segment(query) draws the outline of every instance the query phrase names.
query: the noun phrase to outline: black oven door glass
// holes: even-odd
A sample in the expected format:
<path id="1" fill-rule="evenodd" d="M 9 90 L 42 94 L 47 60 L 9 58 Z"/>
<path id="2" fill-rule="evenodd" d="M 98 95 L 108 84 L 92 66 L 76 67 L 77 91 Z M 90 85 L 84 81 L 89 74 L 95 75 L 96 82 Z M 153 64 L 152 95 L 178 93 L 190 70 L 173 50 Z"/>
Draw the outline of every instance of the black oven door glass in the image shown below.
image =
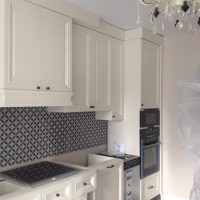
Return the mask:
<path id="1" fill-rule="evenodd" d="M 148 145 L 144 145 L 143 148 L 143 175 L 144 177 L 152 174 L 158 171 L 159 171 L 159 145 L 158 143 L 156 144 Z"/>

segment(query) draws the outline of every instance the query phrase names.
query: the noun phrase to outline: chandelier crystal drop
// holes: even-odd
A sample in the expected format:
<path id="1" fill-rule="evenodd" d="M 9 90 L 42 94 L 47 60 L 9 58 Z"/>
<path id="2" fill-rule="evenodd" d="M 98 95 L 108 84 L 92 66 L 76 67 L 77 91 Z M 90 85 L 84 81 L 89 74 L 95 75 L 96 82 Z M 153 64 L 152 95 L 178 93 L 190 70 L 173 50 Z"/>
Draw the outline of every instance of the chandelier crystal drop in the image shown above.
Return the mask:
<path id="1" fill-rule="evenodd" d="M 197 27 L 200 27 L 200 0 L 140 0 L 142 3 L 151 7 L 152 7 L 152 11 L 150 15 L 150 21 L 153 25 L 153 32 L 158 29 L 158 21 L 160 22 L 159 18 L 161 18 L 161 24 L 160 26 L 162 31 L 166 30 L 165 29 L 165 25 L 164 21 L 168 20 L 171 23 L 177 28 L 175 29 L 181 30 L 185 28 L 190 32 L 197 30 Z"/>

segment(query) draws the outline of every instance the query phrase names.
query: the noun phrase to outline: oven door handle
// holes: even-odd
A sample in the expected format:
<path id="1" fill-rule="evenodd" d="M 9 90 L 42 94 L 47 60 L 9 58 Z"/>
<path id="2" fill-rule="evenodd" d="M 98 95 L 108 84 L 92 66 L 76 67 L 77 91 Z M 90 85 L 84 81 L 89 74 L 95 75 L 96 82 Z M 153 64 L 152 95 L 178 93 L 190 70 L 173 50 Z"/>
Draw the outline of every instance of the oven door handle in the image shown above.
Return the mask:
<path id="1" fill-rule="evenodd" d="M 160 145 L 162 143 L 159 142 L 157 143 L 156 143 L 149 145 L 144 145 L 143 143 L 143 148 L 148 148 Z"/>

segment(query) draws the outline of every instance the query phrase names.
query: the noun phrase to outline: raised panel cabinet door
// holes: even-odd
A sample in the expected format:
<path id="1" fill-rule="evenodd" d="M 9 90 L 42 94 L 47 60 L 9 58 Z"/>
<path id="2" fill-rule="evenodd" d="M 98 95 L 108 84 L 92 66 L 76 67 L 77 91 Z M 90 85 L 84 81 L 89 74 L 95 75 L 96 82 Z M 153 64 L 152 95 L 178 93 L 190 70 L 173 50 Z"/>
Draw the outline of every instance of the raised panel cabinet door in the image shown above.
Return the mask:
<path id="1" fill-rule="evenodd" d="M 111 59 L 112 57 L 111 64 L 111 95 L 111 102 L 112 106 L 113 120 L 116 119 L 123 119 L 124 107 L 124 67 L 123 60 L 124 62 L 123 53 L 123 42 L 119 40 L 114 39 L 112 40 L 111 53 Z"/>
<path id="2" fill-rule="evenodd" d="M 43 37 L 42 44 L 42 69 L 43 85 L 44 89 L 52 91 L 72 91 L 71 84 L 71 35 L 72 23 L 71 19 L 63 15 L 50 11 L 43 9 L 43 19 L 42 30 L 43 34 L 42 39 Z"/>
<path id="3" fill-rule="evenodd" d="M 160 77 L 161 57 L 161 47 L 153 43 L 143 40 L 142 43 L 142 81 L 141 85 L 142 85 L 141 91 L 141 95 L 142 103 L 145 107 L 159 107 L 160 102 Z"/>
<path id="4" fill-rule="evenodd" d="M 89 93 L 90 95 L 89 86 L 89 78 L 90 58 L 90 31 L 87 29 L 81 26 L 77 25 L 73 25 L 73 35 L 72 50 L 73 54 L 72 59 L 72 86 L 73 94 L 72 99 L 74 106 L 82 107 L 82 108 L 91 106 L 89 104 Z"/>
<path id="5" fill-rule="evenodd" d="M 32 90 L 36 90 L 39 85 L 40 87 L 41 61 L 41 50 L 42 28 L 42 12 L 41 8 L 21 0 L 10 0 L 10 9 L 9 32 L 9 53 L 8 66 L 6 72 L 6 77 L 5 88 L 9 89 Z"/>
<path id="6" fill-rule="evenodd" d="M 123 184 L 121 183 L 120 182 L 120 173 L 121 168 L 118 166 L 116 166 L 110 169 L 98 170 L 97 181 L 97 190 L 96 192 L 97 200 L 122 200 L 122 198 L 120 184 Z"/>
<path id="7" fill-rule="evenodd" d="M 94 105 L 97 110 L 106 110 L 111 109 L 111 79 L 110 75 L 111 67 L 111 40 L 108 36 L 94 32 L 93 39 L 94 39 L 92 43 L 93 49 L 91 49 L 91 58 L 90 79 L 90 83 L 91 95 L 90 93 L 91 104 Z"/>

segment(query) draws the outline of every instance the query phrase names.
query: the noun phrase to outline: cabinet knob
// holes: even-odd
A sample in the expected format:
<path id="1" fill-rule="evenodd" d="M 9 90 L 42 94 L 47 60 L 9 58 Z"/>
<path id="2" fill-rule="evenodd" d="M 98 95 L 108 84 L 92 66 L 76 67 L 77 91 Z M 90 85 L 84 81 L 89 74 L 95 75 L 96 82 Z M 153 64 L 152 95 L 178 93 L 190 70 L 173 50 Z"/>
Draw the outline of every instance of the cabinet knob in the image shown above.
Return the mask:
<path id="1" fill-rule="evenodd" d="M 111 117 L 116 118 L 116 116 L 114 115 Z"/>
<path id="2" fill-rule="evenodd" d="M 39 90 L 42 88 L 39 86 L 37 86 L 36 89 Z"/>
<path id="3" fill-rule="evenodd" d="M 151 186 L 148 187 L 149 190 L 154 188 L 155 187 L 151 185 Z"/>
<path id="4" fill-rule="evenodd" d="M 90 108 L 94 109 L 96 107 L 94 106 L 90 106 Z"/>
<path id="5" fill-rule="evenodd" d="M 60 197 L 60 194 L 58 193 L 57 192 L 56 197 Z"/>
<path id="6" fill-rule="evenodd" d="M 83 183 L 84 186 L 87 186 L 87 183 Z"/>
<path id="7" fill-rule="evenodd" d="M 50 87 L 46 87 L 46 90 L 50 90 Z"/>
<path id="8" fill-rule="evenodd" d="M 141 104 L 141 106 L 144 106 L 144 104 Z"/>
<path id="9" fill-rule="evenodd" d="M 113 168 L 114 168 L 114 165 L 110 165 L 112 166 L 107 166 L 108 169 Z"/>

